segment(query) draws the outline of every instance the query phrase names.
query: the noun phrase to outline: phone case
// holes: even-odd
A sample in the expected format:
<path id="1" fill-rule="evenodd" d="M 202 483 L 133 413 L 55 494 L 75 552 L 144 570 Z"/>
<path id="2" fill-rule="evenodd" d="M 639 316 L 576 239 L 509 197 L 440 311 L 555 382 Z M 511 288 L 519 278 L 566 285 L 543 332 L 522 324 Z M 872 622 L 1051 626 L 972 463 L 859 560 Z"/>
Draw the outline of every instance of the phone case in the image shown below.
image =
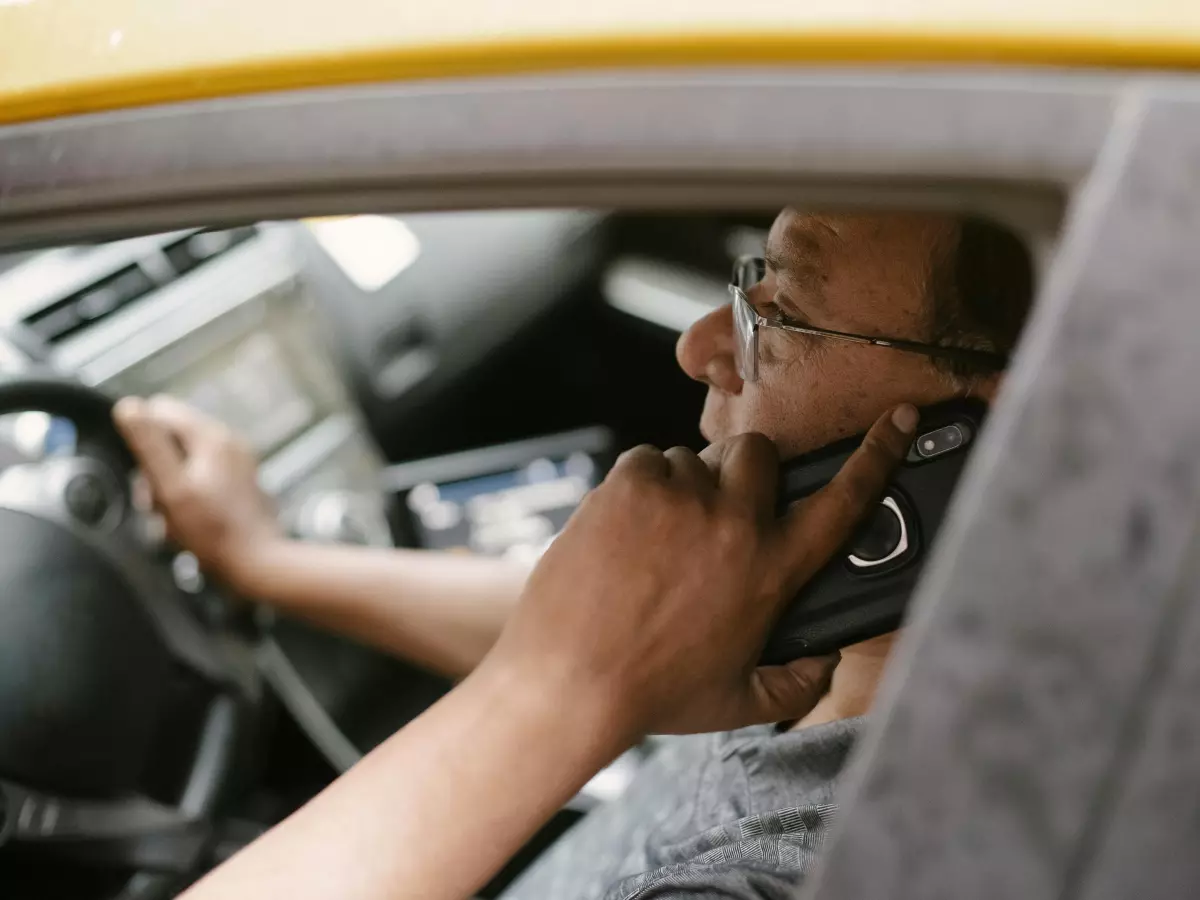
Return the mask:
<path id="1" fill-rule="evenodd" d="M 761 661 L 772 665 L 807 656 L 822 655 L 899 627 L 922 567 L 942 521 L 970 450 L 976 442 L 986 413 L 986 404 L 977 400 L 955 400 L 922 409 L 916 438 L 873 513 L 859 528 L 850 542 L 803 588 L 772 631 Z M 780 511 L 828 484 L 862 442 L 863 434 L 835 443 L 783 464 L 780 482 Z"/>

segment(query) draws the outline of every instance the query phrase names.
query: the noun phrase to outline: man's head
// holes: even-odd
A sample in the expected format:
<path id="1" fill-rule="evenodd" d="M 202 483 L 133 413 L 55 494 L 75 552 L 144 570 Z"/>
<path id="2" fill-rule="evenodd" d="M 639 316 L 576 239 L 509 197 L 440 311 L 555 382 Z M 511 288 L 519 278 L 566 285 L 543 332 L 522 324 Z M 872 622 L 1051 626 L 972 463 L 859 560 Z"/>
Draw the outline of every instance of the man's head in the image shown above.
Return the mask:
<path id="1" fill-rule="evenodd" d="M 777 217 L 767 241 L 767 276 L 746 295 L 762 316 L 838 331 L 1004 353 L 1011 351 L 1032 299 L 1032 264 L 1024 245 L 1006 230 L 979 220 L 936 214 L 809 215 L 786 209 Z M 999 373 L 897 350 L 766 328 L 760 329 L 758 380 L 747 384 L 738 374 L 732 313 L 727 305 L 699 321 L 681 337 L 676 351 L 681 367 L 692 377 L 710 385 L 700 428 L 712 442 L 746 431 L 759 431 L 775 441 L 785 459 L 866 429 L 886 408 L 905 401 L 923 405 L 967 393 L 989 399 L 998 385 Z"/>

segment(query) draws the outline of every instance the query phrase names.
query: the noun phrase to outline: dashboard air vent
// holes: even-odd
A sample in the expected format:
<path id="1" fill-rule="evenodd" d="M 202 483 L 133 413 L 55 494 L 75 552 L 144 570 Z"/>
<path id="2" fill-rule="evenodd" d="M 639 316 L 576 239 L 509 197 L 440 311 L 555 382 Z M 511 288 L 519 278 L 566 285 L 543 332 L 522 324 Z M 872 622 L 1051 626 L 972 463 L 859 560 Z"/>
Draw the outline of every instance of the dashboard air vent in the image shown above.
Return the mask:
<path id="1" fill-rule="evenodd" d="M 234 229 L 196 232 L 172 243 L 164 247 L 164 252 L 178 277 L 221 255 L 254 236 L 257 230 L 251 226 Z"/>
<path id="2" fill-rule="evenodd" d="M 134 264 L 126 267 L 26 317 L 24 324 L 46 343 L 55 344 L 154 290 L 156 285 L 139 265 Z"/>
<path id="3" fill-rule="evenodd" d="M 89 327 L 171 282 L 193 271 L 254 236 L 256 232 L 254 226 L 224 230 L 197 231 L 162 247 L 161 251 L 169 265 L 134 262 L 26 316 L 22 323 L 46 344 L 53 345 Z"/>

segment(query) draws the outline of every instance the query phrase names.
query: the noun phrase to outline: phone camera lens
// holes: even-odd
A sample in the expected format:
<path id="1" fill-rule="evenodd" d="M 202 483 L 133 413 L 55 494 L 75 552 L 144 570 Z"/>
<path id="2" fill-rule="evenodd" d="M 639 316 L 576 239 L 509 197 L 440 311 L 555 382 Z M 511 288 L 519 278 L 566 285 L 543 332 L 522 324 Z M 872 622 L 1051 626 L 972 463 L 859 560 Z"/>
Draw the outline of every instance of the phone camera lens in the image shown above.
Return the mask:
<path id="1" fill-rule="evenodd" d="M 914 443 L 914 447 L 918 456 L 924 459 L 930 459 L 942 455 L 959 447 L 964 443 L 965 437 L 961 428 L 957 425 L 951 424 L 919 436 Z"/>

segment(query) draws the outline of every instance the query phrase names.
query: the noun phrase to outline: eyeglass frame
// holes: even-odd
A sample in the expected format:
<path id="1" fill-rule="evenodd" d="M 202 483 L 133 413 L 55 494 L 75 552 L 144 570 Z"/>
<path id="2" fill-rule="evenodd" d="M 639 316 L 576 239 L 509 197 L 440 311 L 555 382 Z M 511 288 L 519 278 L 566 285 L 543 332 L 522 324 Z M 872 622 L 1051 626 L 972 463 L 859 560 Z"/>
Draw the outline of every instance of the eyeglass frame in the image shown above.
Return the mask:
<path id="1" fill-rule="evenodd" d="M 766 273 L 766 263 L 762 257 L 742 256 L 735 259 L 732 278 L 728 288 L 732 298 L 733 317 L 736 336 L 737 365 L 743 382 L 756 382 L 758 377 L 758 334 L 760 328 L 767 327 L 789 332 L 893 349 L 918 354 L 937 359 L 984 366 L 995 371 L 1003 370 L 1009 362 L 1006 355 L 983 350 L 948 347 L 904 339 L 871 336 L 804 325 L 797 325 L 770 319 L 760 314 L 749 300 L 747 291 L 762 281 Z M 752 265 L 757 275 L 752 284 L 745 286 L 742 273 Z"/>

